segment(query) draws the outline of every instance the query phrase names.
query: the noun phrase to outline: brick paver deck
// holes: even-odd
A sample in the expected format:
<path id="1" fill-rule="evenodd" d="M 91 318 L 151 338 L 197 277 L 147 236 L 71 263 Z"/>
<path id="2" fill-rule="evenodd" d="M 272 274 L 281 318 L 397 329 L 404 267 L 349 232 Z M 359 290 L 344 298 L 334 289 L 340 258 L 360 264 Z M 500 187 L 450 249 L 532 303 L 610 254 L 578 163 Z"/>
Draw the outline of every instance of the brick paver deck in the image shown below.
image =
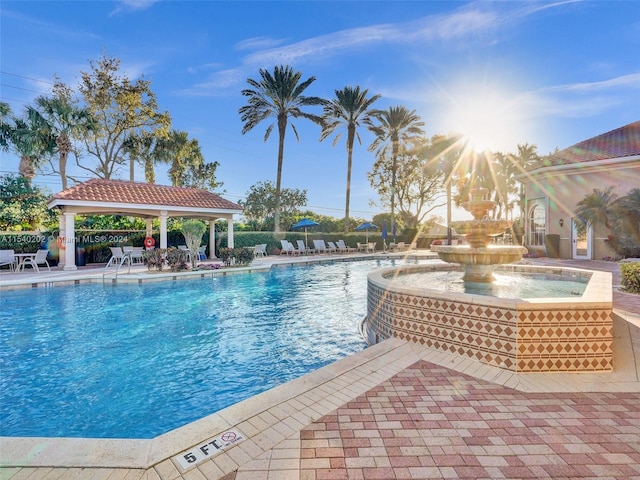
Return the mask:
<path id="1" fill-rule="evenodd" d="M 301 480 L 420 479 L 453 478 L 459 479 L 542 478 L 608 478 L 623 479 L 640 478 L 640 393 L 525 393 L 477 379 L 425 361 L 420 361 L 301 431 Z"/>

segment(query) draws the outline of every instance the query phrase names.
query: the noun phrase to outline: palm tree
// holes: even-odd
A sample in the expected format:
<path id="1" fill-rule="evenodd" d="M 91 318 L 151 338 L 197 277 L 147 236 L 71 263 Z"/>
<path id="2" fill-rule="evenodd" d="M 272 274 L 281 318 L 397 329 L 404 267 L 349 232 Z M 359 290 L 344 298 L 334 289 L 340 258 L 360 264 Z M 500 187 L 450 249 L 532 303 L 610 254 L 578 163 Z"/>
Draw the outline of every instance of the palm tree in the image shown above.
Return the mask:
<path id="1" fill-rule="evenodd" d="M 616 196 L 613 192 L 613 187 L 609 187 L 603 190 L 594 189 L 593 192 L 587 195 L 577 203 L 575 213 L 585 228 L 587 224 L 603 224 L 607 229 L 611 229 L 611 221 L 614 210 L 614 203 Z"/>
<path id="2" fill-rule="evenodd" d="M 23 177 L 30 183 L 35 176 L 37 169 L 45 156 L 53 154 L 55 147 L 55 138 L 50 130 L 49 126 L 45 119 L 32 107 L 28 106 L 26 111 L 26 115 L 22 118 L 14 118 L 12 126 L 7 124 L 6 133 L 8 139 L 14 150 L 20 157 L 19 170 L 19 174 Z"/>
<path id="3" fill-rule="evenodd" d="M 414 110 L 410 112 L 405 106 L 398 106 L 383 110 L 374 110 L 369 113 L 370 118 L 366 123 L 376 137 L 369 147 L 369 151 L 376 151 L 377 156 L 384 156 L 390 148 L 392 164 L 391 197 L 391 231 L 395 223 L 395 189 L 397 161 L 401 146 L 408 144 L 417 145 L 421 140 L 424 132 L 421 128 L 424 124 Z M 372 119 L 378 120 L 379 125 L 374 125 Z"/>
<path id="4" fill-rule="evenodd" d="M 368 90 L 360 91 L 360 86 L 352 87 L 347 86 L 341 90 L 335 90 L 336 98 L 325 104 L 322 117 L 324 122 L 322 126 L 320 141 L 324 140 L 334 132 L 341 125 L 345 126 L 347 131 L 347 174 L 344 231 L 346 234 L 349 230 L 350 183 L 351 179 L 353 146 L 356 137 L 361 145 L 361 138 L 357 131 L 360 124 L 369 121 L 369 108 L 381 95 L 375 95 L 367 99 Z M 340 139 L 342 134 L 338 133 L 334 138 L 333 147 Z"/>
<path id="5" fill-rule="evenodd" d="M 9 104 L 5 102 L 0 102 L 0 150 L 7 150 L 9 147 L 10 138 L 12 129 L 9 121 L 10 121 L 12 112 Z"/>
<path id="6" fill-rule="evenodd" d="M 311 77 L 300 84 L 301 72 L 296 72 L 289 66 L 275 66 L 273 73 L 263 69 L 259 70 L 261 80 L 247 79 L 247 82 L 252 88 L 242 90 L 242 95 L 248 98 L 248 105 L 241 107 L 239 111 L 243 125 L 242 134 L 247 133 L 264 120 L 274 117 L 278 130 L 279 136 L 278 159 L 275 199 L 275 209 L 274 216 L 275 223 L 274 232 L 280 232 L 280 198 L 284 145 L 285 135 L 289 117 L 298 118 L 302 117 L 318 124 L 322 123 L 322 117 L 302 111 L 301 107 L 317 105 L 324 105 L 326 101 L 318 97 L 308 97 L 301 94 L 315 81 L 316 77 Z M 275 124 L 271 123 L 265 133 L 264 140 L 267 141 Z M 291 124 L 292 129 L 299 142 L 298 130 Z"/>
<path id="7" fill-rule="evenodd" d="M 74 105 L 69 96 L 62 94 L 59 92 L 52 97 L 38 96 L 35 101 L 40 113 L 48 123 L 52 133 L 55 138 L 56 148 L 59 155 L 59 173 L 61 178 L 63 191 L 67 188 L 67 178 L 66 169 L 68 154 L 73 151 L 72 139 L 83 135 L 88 132 L 95 130 L 95 123 L 91 114 L 88 109 L 79 108 Z"/>

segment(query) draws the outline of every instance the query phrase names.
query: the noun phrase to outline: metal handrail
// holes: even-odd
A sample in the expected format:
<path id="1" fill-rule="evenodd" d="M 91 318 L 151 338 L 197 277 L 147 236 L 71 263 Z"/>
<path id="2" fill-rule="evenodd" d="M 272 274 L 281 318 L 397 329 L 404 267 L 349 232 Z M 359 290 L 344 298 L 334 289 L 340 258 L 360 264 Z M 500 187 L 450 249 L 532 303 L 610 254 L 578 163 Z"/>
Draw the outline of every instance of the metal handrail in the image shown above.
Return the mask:
<path id="1" fill-rule="evenodd" d="M 125 252 L 121 258 L 119 263 L 116 267 L 114 272 L 116 281 L 117 281 L 117 277 L 120 269 L 126 260 L 128 264 L 128 274 L 132 273 L 131 272 L 132 258 L 130 252 Z M 102 277 L 104 282 L 106 276 L 110 273 L 108 270 L 111 265 L 112 261 L 115 257 L 111 257 L 104 269 Z"/>

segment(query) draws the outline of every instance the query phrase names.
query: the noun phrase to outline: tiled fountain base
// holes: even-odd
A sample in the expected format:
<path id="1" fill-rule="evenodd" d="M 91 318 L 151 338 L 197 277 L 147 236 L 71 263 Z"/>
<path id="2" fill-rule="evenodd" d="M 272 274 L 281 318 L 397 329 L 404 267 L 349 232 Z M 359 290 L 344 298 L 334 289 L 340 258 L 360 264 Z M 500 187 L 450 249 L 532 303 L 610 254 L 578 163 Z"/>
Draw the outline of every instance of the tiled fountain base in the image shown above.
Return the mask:
<path id="1" fill-rule="evenodd" d="M 558 372 L 609 371 L 613 368 L 611 281 L 610 273 L 590 272 L 589 283 L 582 297 L 569 299 L 507 299 L 459 293 L 443 292 L 395 285 L 391 286 L 388 278 L 394 269 L 386 269 L 369 274 L 368 297 L 368 313 L 365 331 L 368 342 L 373 344 L 390 337 L 395 337 L 444 351 L 464 356 L 515 372 Z M 404 268 L 415 270 L 434 269 L 434 267 L 413 266 Z M 562 273 L 563 269 L 553 269 L 553 273 Z M 536 269 L 525 267 L 528 272 Z"/>

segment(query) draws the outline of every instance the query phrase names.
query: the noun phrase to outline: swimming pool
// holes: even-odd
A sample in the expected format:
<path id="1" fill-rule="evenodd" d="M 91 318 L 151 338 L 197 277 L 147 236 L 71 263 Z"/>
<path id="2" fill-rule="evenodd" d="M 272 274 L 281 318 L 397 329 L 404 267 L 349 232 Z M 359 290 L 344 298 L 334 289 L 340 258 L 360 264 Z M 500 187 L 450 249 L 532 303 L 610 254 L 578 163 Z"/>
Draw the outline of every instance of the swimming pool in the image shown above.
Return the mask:
<path id="1" fill-rule="evenodd" d="M 388 260 L 371 260 L 276 268 L 266 273 L 222 276 L 203 279 L 115 286 L 95 284 L 1 292 L 0 299 L 0 436 L 127 438 L 152 438 L 359 351 L 366 346 L 358 331 L 358 322 L 366 315 L 367 273 L 376 268 L 406 262 Z"/>

